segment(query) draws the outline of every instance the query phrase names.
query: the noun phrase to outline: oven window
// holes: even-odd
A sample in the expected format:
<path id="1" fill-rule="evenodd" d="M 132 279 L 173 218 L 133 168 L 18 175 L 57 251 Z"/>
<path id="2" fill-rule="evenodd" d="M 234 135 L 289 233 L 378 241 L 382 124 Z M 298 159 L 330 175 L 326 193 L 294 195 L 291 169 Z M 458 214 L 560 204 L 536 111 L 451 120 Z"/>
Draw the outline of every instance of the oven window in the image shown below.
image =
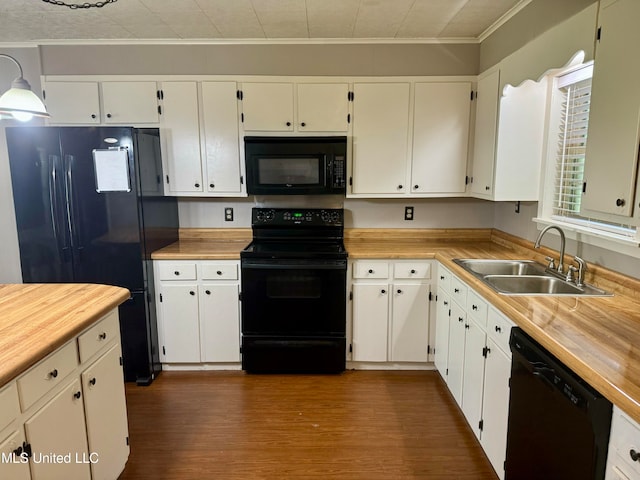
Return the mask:
<path id="1" fill-rule="evenodd" d="M 259 184 L 266 185 L 278 185 L 282 184 L 301 185 L 318 185 L 321 183 L 320 172 L 321 170 L 320 165 L 321 159 L 317 157 L 261 157 L 257 159 Z"/>
<path id="2" fill-rule="evenodd" d="M 322 293 L 322 280 L 317 276 L 301 275 L 297 275 L 288 271 L 286 275 L 274 275 L 267 278 L 267 297 L 273 299 L 317 299 L 321 297 Z"/>

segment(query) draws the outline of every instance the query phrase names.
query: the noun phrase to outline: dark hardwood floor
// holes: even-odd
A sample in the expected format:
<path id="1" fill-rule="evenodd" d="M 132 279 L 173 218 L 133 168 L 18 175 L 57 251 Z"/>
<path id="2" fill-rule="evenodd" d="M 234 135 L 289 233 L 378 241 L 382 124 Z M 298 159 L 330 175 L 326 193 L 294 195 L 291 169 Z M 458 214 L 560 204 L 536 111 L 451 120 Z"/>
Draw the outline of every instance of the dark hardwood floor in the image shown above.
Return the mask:
<path id="1" fill-rule="evenodd" d="M 480 480 L 497 478 L 484 454 L 437 372 L 418 372 L 348 371 L 340 375 L 251 375 L 240 372 L 165 372 L 149 387 L 126 386 L 129 420 L 131 455 L 121 479 L 219 479 L 301 479 L 305 478 L 340 479 L 450 479 Z"/>

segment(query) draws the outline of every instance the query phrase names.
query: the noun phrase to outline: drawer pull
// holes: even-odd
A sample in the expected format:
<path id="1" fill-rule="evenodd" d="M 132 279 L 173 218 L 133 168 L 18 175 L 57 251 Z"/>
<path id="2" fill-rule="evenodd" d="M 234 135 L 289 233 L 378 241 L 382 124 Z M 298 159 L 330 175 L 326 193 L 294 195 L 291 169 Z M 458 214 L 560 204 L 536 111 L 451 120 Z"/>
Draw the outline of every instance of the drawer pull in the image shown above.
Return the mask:
<path id="1" fill-rule="evenodd" d="M 179 276 L 180 274 L 180 272 L 178 271 L 174 271 L 174 275 Z"/>
<path id="2" fill-rule="evenodd" d="M 56 378 L 58 375 L 58 371 L 59 370 L 55 369 L 50 372 L 49 373 L 49 378 Z"/>
<path id="3" fill-rule="evenodd" d="M 631 449 L 629 453 L 630 457 L 634 462 L 639 461 L 640 457 L 640 453 L 638 453 L 635 449 Z"/>
<path id="4" fill-rule="evenodd" d="M 217 275 L 222 275 L 223 273 L 223 272 L 219 270 L 215 273 L 217 273 Z"/>
<path id="5" fill-rule="evenodd" d="M 78 391 L 74 393 L 73 396 L 76 399 L 80 399 L 81 397 L 81 393 L 82 392 Z"/>
<path id="6" fill-rule="evenodd" d="M 382 289 L 381 292 L 381 294 L 386 294 L 386 290 L 384 289 Z"/>
<path id="7" fill-rule="evenodd" d="M 103 332 L 99 334 L 98 337 L 99 340 L 104 340 L 108 337 L 107 336 L 106 332 Z"/>
<path id="8" fill-rule="evenodd" d="M 91 378 L 88 383 L 90 384 L 88 385 L 94 386 L 96 383 L 96 378 L 94 377 L 95 378 Z"/>
<path id="9" fill-rule="evenodd" d="M 501 333 L 502 330 L 501 327 L 496 325 L 495 327 L 495 331 L 498 333 Z"/>
<path id="10" fill-rule="evenodd" d="M 373 274 L 374 272 L 374 270 L 373 269 L 369 269 L 368 272 L 369 274 Z"/>
<path id="11" fill-rule="evenodd" d="M 410 272 L 412 274 L 416 274 L 416 270 L 415 269 L 411 269 Z"/>
<path id="12" fill-rule="evenodd" d="M 195 292 L 192 290 L 193 291 L 189 291 L 189 294 L 193 296 L 195 296 Z"/>
<path id="13" fill-rule="evenodd" d="M 205 293 L 208 295 L 212 294 L 211 293 L 211 291 L 209 290 L 205 290 Z"/>
<path id="14" fill-rule="evenodd" d="M 401 289 L 398 289 L 397 292 L 398 294 L 402 294 L 403 293 Z"/>

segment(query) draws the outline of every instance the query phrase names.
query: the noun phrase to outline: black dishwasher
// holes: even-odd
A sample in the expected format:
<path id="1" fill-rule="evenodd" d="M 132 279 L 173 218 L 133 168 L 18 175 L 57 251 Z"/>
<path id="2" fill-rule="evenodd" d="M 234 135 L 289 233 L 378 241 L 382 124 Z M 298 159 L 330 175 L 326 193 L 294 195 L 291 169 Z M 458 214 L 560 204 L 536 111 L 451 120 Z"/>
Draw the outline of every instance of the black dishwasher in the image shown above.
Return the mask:
<path id="1" fill-rule="evenodd" d="M 505 470 L 505 480 L 572 480 L 604 480 L 612 410 L 612 404 L 520 329 L 512 328 L 510 344 L 513 355 L 510 388 L 509 416 Z"/>

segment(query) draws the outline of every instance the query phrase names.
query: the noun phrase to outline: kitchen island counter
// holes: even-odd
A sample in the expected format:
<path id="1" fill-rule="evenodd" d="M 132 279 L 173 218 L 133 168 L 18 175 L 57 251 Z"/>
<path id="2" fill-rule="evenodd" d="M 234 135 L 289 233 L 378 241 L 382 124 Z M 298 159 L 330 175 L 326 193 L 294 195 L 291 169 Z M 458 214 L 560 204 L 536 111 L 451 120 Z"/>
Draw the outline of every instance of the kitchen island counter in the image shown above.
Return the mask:
<path id="1" fill-rule="evenodd" d="M 5 384 L 74 337 L 129 298 L 129 290 L 120 287 L 92 284 L 1 284 L 0 289 L 0 386 Z"/>

